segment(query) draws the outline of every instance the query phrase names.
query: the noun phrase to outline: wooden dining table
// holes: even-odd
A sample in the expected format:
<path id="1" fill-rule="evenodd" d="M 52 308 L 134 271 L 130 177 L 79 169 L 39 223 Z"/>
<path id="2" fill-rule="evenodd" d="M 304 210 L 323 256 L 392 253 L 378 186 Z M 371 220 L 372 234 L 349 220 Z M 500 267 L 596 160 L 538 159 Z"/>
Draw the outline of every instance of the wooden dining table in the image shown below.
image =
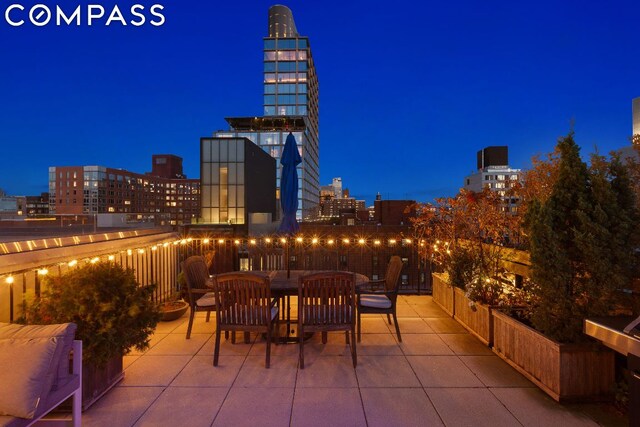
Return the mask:
<path id="1" fill-rule="evenodd" d="M 299 278 L 305 275 L 323 272 L 324 270 L 291 270 L 288 275 L 287 270 L 277 270 L 275 271 L 256 272 L 259 274 L 266 274 L 270 279 L 270 285 L 272 296 L 279 299 L 280 307 L 280 313 L 281 319 L 286 325 L 286 334 L 280 336 L 280 343 L 294 343 L 299 341 L 297 334 L 297 318 L 291 318 L 291 296 L 297 296 L 298 292 L 298 284 Z M 356 291 L 363 288 L 368 285 L 370 279 L 366 276 L 355 272 Z M 309 334 L 305 339 L 309 338 L 313 334 Z"/>
<path id="2" fill-rule="evenodd" d="M 275 270 L 273 271 L 250 271 L 252 273 L 269 277 L 272 297 L 277 298 L 279 303 L 279 314 L 280 318 L 286 325 L 286 332 L 284 335 L 280 334 L 278 342 L 283 343 L 296 343 L 300 341 L 297 335 L 297 317 L 291 318 L 291 296 L 297 296 L 298 292 L 298 284 L 299 278 L 305 275 L 323 272 L 328 272 L 328 270 L 290 270 L 289 273 L 285 270 Z M 369 284 L 370 279 L 366 276 L 358 273 L 354 273 L 355 279 L 356 292 L 362 289 Z M 245 341 L 248 341 L 248 334 L 245 334 Z M 305 335 L 306 340 L 313 334 Z M 212 287 L 212 282 L 207 284 Z"/>

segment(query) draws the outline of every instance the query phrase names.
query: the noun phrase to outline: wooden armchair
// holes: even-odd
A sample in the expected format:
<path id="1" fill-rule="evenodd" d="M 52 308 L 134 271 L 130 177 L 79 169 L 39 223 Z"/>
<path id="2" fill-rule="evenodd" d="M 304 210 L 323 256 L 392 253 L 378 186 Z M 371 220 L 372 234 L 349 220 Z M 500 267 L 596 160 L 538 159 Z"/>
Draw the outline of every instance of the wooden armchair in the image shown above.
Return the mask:
<path id="1" fill-rule="evenodd" d="M 388 264 L 384 280 L 378 281 L 372 281 L 369 283 L 373 285 L 380 284 L 384 284 L 384 289 L 380 291 L 360 291 L 358 294 L 357 314 L 358 326 L 358 341 L 361 341 L 361 314 L 386 314 L 389 324 L 391 323 L 391 314 L 393 317 L 396 331 L 399 342 L 402 342 L 396 312 L 396 303 L 400 279 L 400 274 L 403 266 L 403 262 L 399 256 L 392 256 Z"/>
<path id="2" fill-rule="evenodd" d="M 213 283 L 216 305 L 216 335 L 213 366 L 218 366 L 221 331 L 237 331 L 266 333 L 266 358 L 265 367 L 270 368 L 270 353 L 272 337 L 272 331 L 274 324 L 277 338 L 279 324 L 277 303 L 271 299 L 270 282 L 269 277 L 247 272 L 232 272 L 214 276 Z"/>
<path id="3" fill-rule="evenodd" d="M 355 336 L 355 277 L 353 273 L 339 272 L 321 272 L 300 277 L 298 285 L 298 329 L 300 349 L 299 354 L 300 368 L 304 370 L 304 338 L 305 332 L 322 332 L 322 340 L 325 344 L 327 340 L 327 331 L 345 331 L 346 342 L 350 345 L 353 366 L 356 367 L 357 359 Z"/>
<path id="4" fill-rule="evenodd" d="M 216 303 L 214 295 L 210 286 L 207 282 L 210 278 L 208 268 L 204 257 L 200 256 L 191 256 L 184 261 L 183 266 L 187 287 L 190 310 L 189 322 L 186 337 L 188 340 L 190 337 L 194 316 L 196 311 L 206 311 L 206 321 L 209 322 L 210 318 L 210 313 L 216 309 Z"/>

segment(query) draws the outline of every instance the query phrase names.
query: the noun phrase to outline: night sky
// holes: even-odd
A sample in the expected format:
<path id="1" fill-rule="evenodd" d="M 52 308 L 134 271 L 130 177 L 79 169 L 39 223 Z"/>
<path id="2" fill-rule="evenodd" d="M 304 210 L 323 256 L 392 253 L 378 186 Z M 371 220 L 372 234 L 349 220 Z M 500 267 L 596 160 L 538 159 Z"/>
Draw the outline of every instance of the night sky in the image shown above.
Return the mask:
<path id="1" fill-rule="evenodd" d="M 457 192 L 465 176 L 474 171 L 476 151 L 488 145 L 509 145 L 511 167 L 528 168 L 532 155 L 551 151 L 558 137 L 567 134 L 573 125 L 584 155 L 596 149 L 603 153 L 627 145 L 631 130 L 631 101 L 640 95 L 640 2 L 636 0 L 607 2 L 563 1 L 373 1 L 299 1 L 284 3 L 292 9 L 299 33 L 309 37 L 320 84 L 320 161 L 321 185 L 340 175 L 353 196 L 371 201 L 379 191 L 385 199 L 411 198 L 423 201 Z M 105 19 L 80 27 L 34 26 L 10 27 L 3 18 L 8 2 L 2 2 L 0 20 L 0 146 L 2 157 L 0 188 L 13 195 L 31 195 L 47 190 L 48 166 L 93 165 L 121 168 L 142 173 L 151 170 L 151 154 L 170 153 L 183 157 L 186 175 L 199 177 L 199 138 L 227 128 L 224 116 L 262 116 L 262 37 L 266 36 L 269 1 L 162 1 L 166 22 L 162 27 L 104 26 Z M 81 1 L 43 2 L 74 9 Z M 131 2 L 119 1 L 128 20 Z M 93 1 L 111 10 L 114 1 Z M 28 8 L 36 2 L 20 2 Z M 139 2 L 149 8 L 154 2 Z"/>

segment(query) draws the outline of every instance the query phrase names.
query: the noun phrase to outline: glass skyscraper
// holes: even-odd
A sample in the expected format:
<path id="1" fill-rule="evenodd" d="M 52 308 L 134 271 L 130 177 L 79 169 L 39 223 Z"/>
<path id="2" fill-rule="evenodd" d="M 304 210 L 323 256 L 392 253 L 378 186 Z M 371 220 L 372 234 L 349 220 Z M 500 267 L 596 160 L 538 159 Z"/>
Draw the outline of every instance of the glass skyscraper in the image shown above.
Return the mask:
<path id="1" fill-rule="evenodd" d="M 278 168 L 277 177 L 277 186 L 279 190 L 281 171 L 280 158 L 288 133 L 293 131 L 303 162 L 298 166 L 299 188 L 299 207 L 297 215 L 298 220 L 308 216 L 319 203 L 319 128 L 318 82 L 308 37 L 300 36 L 297 31 L 291 10 L 284 6 L 276 5 L 269 8 L 269 29 L 268 36 L 264 38 L 264 51 L 263 72 L 264 84 L 263 117 L 244 117 L 226 118 L 232 130 L 225 132 L 215 132 L 214 137 L 246 137 L 276 159 Z"/>

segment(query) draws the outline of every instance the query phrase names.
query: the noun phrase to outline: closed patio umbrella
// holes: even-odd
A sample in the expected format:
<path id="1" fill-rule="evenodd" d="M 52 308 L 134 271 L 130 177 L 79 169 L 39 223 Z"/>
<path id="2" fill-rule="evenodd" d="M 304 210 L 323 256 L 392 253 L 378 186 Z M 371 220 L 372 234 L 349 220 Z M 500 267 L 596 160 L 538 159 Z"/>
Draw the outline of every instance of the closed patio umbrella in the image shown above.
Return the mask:
<path id="1" fill-rule="evenodd" d="M 300 229 L 296 219 L 296 214 L 298 207 L 298 182 L 297 165 L 302 162 L 294 135 L 290 132 L 287 137 L 280 163 L 282 164 L 282 171 L 280 183 L 280 200 L 283 213 L 283 217 L 278 232 L 288 235 L 292 235 Z M 287 243 L 286 251 L 287 277 L 289 277 L 289 244 Z"/>

